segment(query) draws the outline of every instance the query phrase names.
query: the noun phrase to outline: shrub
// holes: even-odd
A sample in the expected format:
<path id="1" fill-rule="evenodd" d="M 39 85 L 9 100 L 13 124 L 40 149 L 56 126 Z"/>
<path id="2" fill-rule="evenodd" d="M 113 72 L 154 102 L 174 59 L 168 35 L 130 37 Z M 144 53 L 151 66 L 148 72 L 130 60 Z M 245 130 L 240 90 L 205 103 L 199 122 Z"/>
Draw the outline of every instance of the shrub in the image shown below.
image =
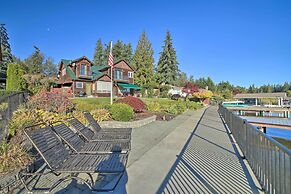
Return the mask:
<path id="1" fill-rule="evenodd" d="M 32 110 L 21 107 L 13 113 L 13 115 L 8 125 L 8 133 L 11 137 L 15 136 L 18 131 L 21 131 L 26 127 L 34 125 L 41 123 L 49 124 L 53 123 L 57 121 L 65 121 L 70 115 L 61 114 L 50 112 L 43 110 L 38 110 L 36 109 Z"/>
<path id="2" fill-rule="evenodd" d="M 115 102 L 119 103 L 123 103 L 128 105 L 132 107 L 135 112 L 143 112 L 141 111 L 145 110 L 145 103 L 141 100 L 138 98 L 131 96 L 127 96 L 127 97 L 120 99 Z"/>
<path id="3" fill-rule="evenodd" d="M 177 109 L 178 114 L 184 113 L 187 109 L 186 103 L 184 102 L 179 102 L 175 104 L 175 108 Z"/>
<path id="4" fill-rule="evenodd" d="M 23 108 L 20 108 L 14 112 L 12 117 L 8 125 L 8 133 L 10 136 L 14 136 L 17 132 L 18 131 L 22 130 L 26 127 L 41 122 L 42 118 L 37 114 L 36 110 L 31 110 L 21 107 Z"/>
<path id="5" fill-rule="evenodd" d="M 117 104 L 113 104 L 110 108 L 109 111 L 113 119 L 119 121 L 128 121 L 133 118 L 134 114 L 132 107 L 128 106 L 130 105 L 119 103 L 115 103 Z"/>
<path id="6" fill-rule="evenodd" d="M 61 113 L 66 113 L 71 112 L 74 108 L 74 104 L 69 100 L 67 96 L 61 94 L 57 94 L 50 92 L 41 92 L 37 94 L 29 99 L 28 106 L 31 109 L 42 109 L 50 112 Z"/>
<path id="7" fill-rule="evenodd" d="M 196 110 L 204 106 L 200 103 L 188 101 L 186 101 L 186 105 L 187 109 L 192 110 Z"/>
<path id="8" fill-rule="evenodd" d="M 94 110 L 90 112 L 93 117 L 97 122 L 106 121 L 110 120 L 111 118 L 109 111 L 105 109 L 98 109 Z"/>
<path id="9" fill-rule="evenodd" d="M 0 111 L 6 110 L 8 107 L 8 103 L 4 102 L 0 104 Z"/>
<path id="10" fill-rule="evenodd" d="M 20 168 L 27 166 L 32 160 L 32 159 L 29 155 L 23 148 L 16 144 L 9 144 L 3 141 L 0 145 L 0 173 L 7 173 L 17 169 Z"/>
<path id="11" fill-rule="evenodd" d="M 154 102 L 149 102 L 147 105 L 147 110 L 154 112 L 160 112 L 161 111 L 161 107 L 160 103 L 156 102 L 158 101 L 152 101 Z"/>
<path id="12" fill-rule="evenodd" d="M 9 91 L 20 91 L 24 89 L 25 87 L 25 81 L 23 77 L 24 73 L 23 67 L 21 65 L 13 63 L 11 63 L 8 65 L 7 72 L 7 81 L 6 90 Z"/>

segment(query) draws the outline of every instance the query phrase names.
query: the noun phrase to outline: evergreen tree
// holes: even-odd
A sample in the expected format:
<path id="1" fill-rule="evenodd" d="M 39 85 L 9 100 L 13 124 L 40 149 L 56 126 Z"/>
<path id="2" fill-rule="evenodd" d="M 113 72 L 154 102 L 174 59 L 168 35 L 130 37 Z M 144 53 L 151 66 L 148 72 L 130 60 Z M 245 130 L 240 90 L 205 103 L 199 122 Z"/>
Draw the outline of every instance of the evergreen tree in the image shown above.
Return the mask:
<path id="1" fill-rule="evenodd" d="M 127 63 L 131 64 L 133 55 L 132 47 L 130 43 L 126 44 L 123 45 L 122 59 L 126 61 Z"/>
<path id="2" fill-rule="evenodd" d="M 102 63 L 102 65 L 107 65 L 108 64 L 108 60 L 110 49 L 110 41 L 107 45 L 106 43 L 104 47 L 105 48 L 103 52 Z M 113 55 L 113 57 L 114 62 L 115 60 Z"/>
<path id="3" fill-rule="evenodd" d="M 217 91 L 216 90 L 216 86 L 213 80 L 209 77 L 208 77 L 206 81 L 207 83 L 208 89 L 212 91 L 213 92 Z"/>
<path id="4" fill-rule="evenodd" d="M 189 79 L 189 82 L 194 84 L 195 82 L 194 76 L 192 74 Z"/>
<path id="5" fill-rule="evenodd" d="M 175 84 L 176 85 L 182 87 L 184 87 L 188 81 L 187 78 L 187 74 L 184 72 L 180 72 L 177 80 Z"/>
<path id="6" fill-rule="evenodd" d="M 20 91 L 24 89 L 25 87 L 25 83 L 26 83 L 24 78 L 23 77 L 24 73 L 23 66 L 20 65 L 15 63 L 11 63 L 8 65 L 7 74 L 7 79 L 6 90 L 9 91 Z"/>
<path id="7" fill-rule="evenodd" d="M 132 65 L 135 70 L 135 83 L 146 89 L 152 88 L 155 84 L 154 77 L 154 60 L 153 55 L 154 51 L 153 50 L 150 42 L 147 37 L 145 32 L 142 32 L 136 48 L 135 53 L 132 60 Z"/>
<path id="8" fill-rule="evenodd" d="M 167 31 L 166 36 L 166 38 L 164 42 L 163 50 L 160 54 L 160 56 L 157 67 L 157 72 L 160 76 L 159 75 L 158 81 L 161 85 L 163 83 L 166 84 L 174 84 L 174 83 L 177 79 L 177 78 L 179 71 L 178 64 L 177 60 L 176 53 L 175 49 L 174 49 L 170 33 L 171 32 Z"/>
<path id="9" fill-rule="evenodd" d="M 9 42 L 9 39 L 7 31 L 5 27 L 5 24 L 0 24 L 0 71 L 5 72 L 6 74 L 7 66 L 7 65 L 13 61 L 12 57 L 11 50 Z"/>
<path id="10" fill-rule="evenodd" d="M 94 57 L 93 61 L 95 65 L 104 65 L 103 62 L 104 62 L 103 59 L 104 55 L 103 54 L 103 47 L 101 39 L 98 39 L 97 43 L 96 44 L 95 52 L 94 53 Z"/>
<path id="11" fill-rule="evenodd" d="M 117 42 L 113 45 L 112 52 L 113 58 L 115 63 L 116 62 L 117 62 L 123 59 L 123 55 L 124 45 L 122 41 L 121 40 L 117 40 Z"/>
<path id="12" fill-rule="evenodd" d="M 55 64 L 53 63 L 53 59 L 50 57 L 48 57 L 45 61 L 45 63 L 43 65 L 43 73 L 48 76 L 51 77 L 52 77 L 57 75 L 57 68 Z"/>
<path id="13" fill-rule="evenodd" d="M 44 56 L 40 51 L 38 47 L 34 46 L 35 50 L 34 53 L 25 60 L 25 63 L 27 67 L 28 71 L 28 73 L 34 74 L 37 73 L 43 73 L 43 68 Z"/>

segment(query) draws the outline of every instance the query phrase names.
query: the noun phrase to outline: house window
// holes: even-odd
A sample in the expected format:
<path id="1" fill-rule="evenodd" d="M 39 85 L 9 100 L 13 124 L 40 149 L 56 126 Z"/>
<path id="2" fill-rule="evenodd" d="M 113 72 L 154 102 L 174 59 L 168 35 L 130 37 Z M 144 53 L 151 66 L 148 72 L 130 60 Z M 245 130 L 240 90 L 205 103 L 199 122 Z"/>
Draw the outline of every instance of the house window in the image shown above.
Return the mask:
<path id="1" fill-rule="evenodd" d="M 118 69 L 117 69 L 113 72 L 115 73 L 114 78 L 118 80 L 122 80 L 123 79 L 123 75 L 122 70 Z"/>
<path id="2" fill-rule="evenodd" d="M 86 64 L 81 64 L 80 69 L 80 75 L 87 75 L 87 71 Z"/>
<path id="3" fill-rule="evenodd" d="M 66 69 L 65 67 L 62 71 L 62 76 L 66 75 Z"/>
<path id="4" fill-rule="evenodd" d="M 76 88 L 81 88 L 82 90 L 83 86 L 83 82 L 76 82 Z"/>
<path id="5" fill-rule="evenodd" d="M 128 78 L 133 78 L 133 72 L 130 72 L 129 70 L 128 74 Z"/>
<path id="6" fill-rule="evenodd" d="M 97 93 L 110 93 L 111 91 L 111 82 L 99 81 L 97 81 Z"/>

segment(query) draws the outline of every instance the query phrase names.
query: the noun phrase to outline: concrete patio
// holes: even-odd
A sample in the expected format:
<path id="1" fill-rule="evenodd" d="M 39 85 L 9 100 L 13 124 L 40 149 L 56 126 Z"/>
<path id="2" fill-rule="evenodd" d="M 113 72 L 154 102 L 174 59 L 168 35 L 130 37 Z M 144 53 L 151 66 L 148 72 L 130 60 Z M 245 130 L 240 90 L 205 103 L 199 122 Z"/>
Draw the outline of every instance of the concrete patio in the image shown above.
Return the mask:
<path id="1" fill-rule="evenodd" d="M 195 111 L 188 111 L 168 122 L 162 121 L 156 121 L 145 126 L 133 129 L 132 136 L 132 149 L 130 153 L 127 169 L 113 193 L 181 193 L 258 193 L 259 191 L 253 179 L 252 172 L 249 171 L 247 163 L 240 158 L 236 149 L 233 143 L 230 139 L 215 107 Z M 92 193 L 82 182 L 70 181 L 61 185 L 53 191 L 57 193 Z M 37 185 L 45 187 L 52 184 L 53 176 L 48 176 L 39 179 Z M 26 193 L 23 189 L 14 192 Z M 108 181 L 103 181 L 103 183 L 108 183 Z M 110 186 L 110 183 L 104 187 Z M 43 191 L 38 192 L 43 194 Z"/>

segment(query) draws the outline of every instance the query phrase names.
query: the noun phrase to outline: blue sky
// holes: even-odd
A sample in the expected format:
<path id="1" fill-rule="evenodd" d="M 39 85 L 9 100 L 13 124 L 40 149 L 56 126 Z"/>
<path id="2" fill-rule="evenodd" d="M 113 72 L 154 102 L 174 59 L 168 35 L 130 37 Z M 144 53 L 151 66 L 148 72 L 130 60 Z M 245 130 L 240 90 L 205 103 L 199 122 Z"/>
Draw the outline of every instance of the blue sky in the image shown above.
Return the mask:
<path id="1" fill-rule="evenodd" d="M 248 86 L 253 83 L 256 85 L 280 83 L 291 80 L 291 1 L 247 0 L 228 0 L 210 1 L 206 0 L 194 1 L 149 0 L 145 1 L 113 0 L 69 0 L 44 0 L 40 1 L 24 0 L 1 0 L 0 23 L 5 23 L 9 34 L 13 53 L 20 58 L 25 58 L 33 52 L 33 45 L 38 46 L 45 55 L 53 57 L 57 64 L 61 58 L 73 59 L 85 55 L 92 59 L 96 41 L 99 37 L 105 42 L 120 39 L 125 42 L 131 42 L 135 50 L 141 31 L 145 30 L 151 42 L 155 52 L 154 56 L 157 63 L 164 39 L 166 31 L 170 30 L 177 53 L 180 69 L 196 78 L 209 76 L 216 82 L 227 80 L 236 85 Z"/>

